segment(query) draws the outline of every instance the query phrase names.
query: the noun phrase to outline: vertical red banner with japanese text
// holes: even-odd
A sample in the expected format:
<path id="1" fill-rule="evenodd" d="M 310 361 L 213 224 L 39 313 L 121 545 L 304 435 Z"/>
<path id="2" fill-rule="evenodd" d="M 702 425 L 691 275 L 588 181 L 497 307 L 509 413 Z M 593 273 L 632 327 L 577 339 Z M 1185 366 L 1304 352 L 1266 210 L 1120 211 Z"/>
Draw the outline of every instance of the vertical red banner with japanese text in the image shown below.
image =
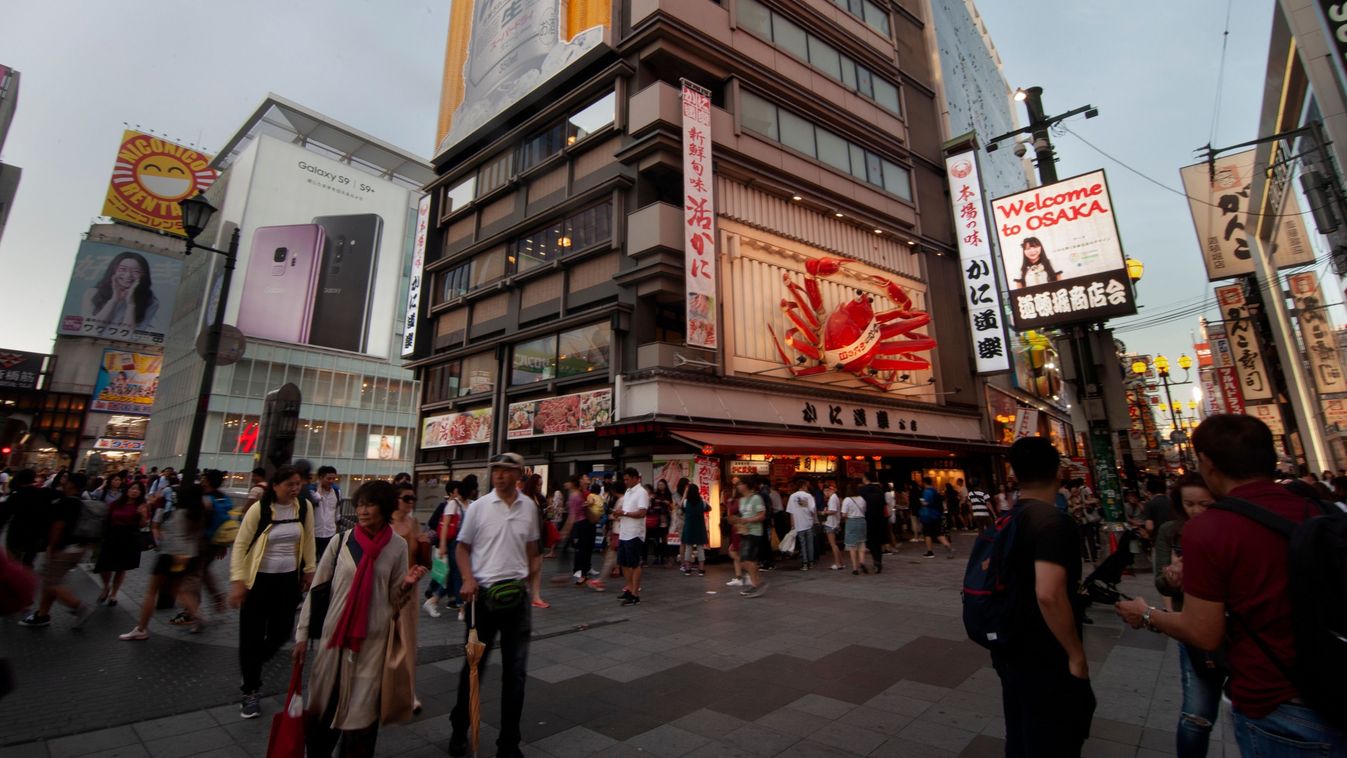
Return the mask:
<path id="1" fill-rule="evenodd" d="M 684 220 L 686 304 L 686 341 L 689 346 L 711 349 L 718 349 L 716 263 L 717 243 L 712 173 L 713 165 L 711 130 L 711 100 L 710 91 L 684 78 L 682 85 Z"/>
<path id="2" fill-rule="evenodd" d="M 1247 402 L 1270 401 L 1274 399 L 1273 386 L 1256 334 L 1255 325 L 1248 311 L 1241 283 L 1214 288 L 1228 338 L 1227 346 L 1230 351 L 1234 370 L 1238 378 L 1242 399 Z"/>

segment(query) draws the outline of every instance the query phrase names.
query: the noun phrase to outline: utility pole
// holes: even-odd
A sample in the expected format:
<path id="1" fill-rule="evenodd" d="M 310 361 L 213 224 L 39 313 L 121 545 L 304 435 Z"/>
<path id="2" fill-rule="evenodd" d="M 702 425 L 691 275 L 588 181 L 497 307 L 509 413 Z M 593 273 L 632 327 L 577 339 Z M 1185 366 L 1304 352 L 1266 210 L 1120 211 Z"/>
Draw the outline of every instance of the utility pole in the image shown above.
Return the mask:
<path id="1" fill-rule="evenodd" d="M 1087 423 L 1091 458 L 1094 462 L 1096 486 L 1107 520 L 1122 521 L 1122 493 L 1116 465 L 1115 436 L 1107 419 L 1098 417 L 1107 415 L 1095 362 L 1093 342 L 1097 335 L 1106 333 L 1102 324 L 1085 322 L 1065 326 L 1071 336 L 1071 351 L 1075 361 L 1077 396 Z M 1031 136 L 1041 186 L 1058 182 L 1055 151 L 1048 132 L 1052 126 L 1077 115 L 1083 115 L 1088 119 L 1098 116 L 1098 110 L 1091 105 L 1086 105 L 1055 116 L 1046 116 L 1042 102 L 1042 88 L 1036 86 L 1017 90 L 1013 98 L 1025 104 L 1029 120 L 1029 126 L 991 138 L 987 150 L 994 150 L 1001 141 L 1026 133 Z"/>

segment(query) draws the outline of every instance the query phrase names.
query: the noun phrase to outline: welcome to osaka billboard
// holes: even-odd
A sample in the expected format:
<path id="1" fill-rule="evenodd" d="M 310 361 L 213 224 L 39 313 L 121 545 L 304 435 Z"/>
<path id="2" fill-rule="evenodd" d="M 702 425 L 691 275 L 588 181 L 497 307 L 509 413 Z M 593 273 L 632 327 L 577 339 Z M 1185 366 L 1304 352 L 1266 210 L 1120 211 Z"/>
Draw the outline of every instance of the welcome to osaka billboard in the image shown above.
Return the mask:
<path id="1" fill-rule="evenodd" d="M 1016 330 L 1023 331 L 1134 314 L 1136 307 L 1104 171 L 1099 170 L 993 200 L 993 215 L 1011 302 L 1011 311 Z"/>

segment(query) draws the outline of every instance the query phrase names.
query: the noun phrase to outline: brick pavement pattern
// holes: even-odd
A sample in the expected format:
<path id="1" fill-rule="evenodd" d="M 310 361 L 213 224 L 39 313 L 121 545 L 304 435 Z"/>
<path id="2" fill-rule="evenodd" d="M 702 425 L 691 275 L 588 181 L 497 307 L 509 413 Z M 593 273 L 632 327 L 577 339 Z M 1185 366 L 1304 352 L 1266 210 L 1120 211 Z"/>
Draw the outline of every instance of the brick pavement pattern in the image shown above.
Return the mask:
<path id="1" fill-rule="evenodd" d="M 923 560 L 914 544 L 886 561 L 884 575 L 854 577 L 847 572 L 780 570 L 764 574 L 770 585 L 763 598 L 745 599 L 726 586 L 728 566 L 712 566 L 706 578 L 685 577 L 674 570 L 649 569 L 640 607 L 620 608 L 615 595 L 551 584 L 544 591 L 553 608 L 535 611 L 523 732 L 526 756 L 585 756 L 1001 756 L 1004 748 L 999 683 L 985 651 L 965 639 L 958 596 L 964 561 Z M 0 650 L 13 664 L 19 689 L 0 702 L 0 752 L 7 758 L 97 756 L 261 756 L 289 666 L 283 653 L 267 670 L 263 718 L 243 722 L 237 706 L 236 613 L 230 611 L 204 634 L 194 637 L 166 624 L 171 612 L 157 612 L 147 643 L 123 643 L 115 637 L 129 628 L 146 577 L 129 576 L 118 608 L 100 610 L 81 634 L 70 631 L 70 617 L 57 610 L 51 628 L 19 629 L 10 618 L 0 625 Z M 1108 609 L 1095 609 L 1085 638 L 1098 705 L 1085 757 L 1173 755 L 1180 696 L 1177 647 L 1158 635 L 1126 629 Z M 447 750 L 463 630 L 450 613 L 437 620 L 422 614 L 417 688 L 425 711 L 411 723 L 380 730 L 379 756 L 444 756 Z M 499 666 L 493 662 L 483 683 L 483 755 L 493 755 L 499 711 Z M 1211 756 L 1237 756 L 1225 705 L 1213 736 Z M 86 578 L 76 585 L 85 597 L 96 596 L 96 583 Z M 1150 577 L 1142 575 L 1130 589 L 1145 594 Z"/>

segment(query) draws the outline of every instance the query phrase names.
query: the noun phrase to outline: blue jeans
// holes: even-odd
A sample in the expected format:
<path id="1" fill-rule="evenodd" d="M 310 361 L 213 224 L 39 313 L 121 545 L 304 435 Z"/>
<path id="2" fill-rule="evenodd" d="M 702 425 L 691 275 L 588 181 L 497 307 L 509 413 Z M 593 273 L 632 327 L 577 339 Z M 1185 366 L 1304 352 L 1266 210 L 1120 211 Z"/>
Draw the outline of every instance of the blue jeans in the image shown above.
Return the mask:
<path id="1" fill-rule="evenodd" d="M 444 586 L 435 581 L 431 580 L 424 595 L 427 599 L 434 597 L 443 600 L 448 597 L 450 603 L 459 603 L 458 594 L 463 580 L 456 559 L 456 540 L 449 540 L 447 544 L 447 551 L 449 572 L 447 578 L 449 586 Z"/>
<path id="2" fill-rule="evenodd" d="M 1347 735 L 1329 725 L 1314 711 L 1304 706 L 1291 703 L 1283 703 L 1265 717 L 1254 719 L 1234 711 L 1234 724 L 1237 743 L 1244 758 L 1297 758 L 1303 756 L 1318 756 L 1324 758 L 1347 758 Z"/>
<path id="3" fill-rule="evenodd" d="M 1221 690 L 1219 685 L 1198 675 L 1186 646 L 1180 645 L 1181 677 L 1183 692 L 1181 715 L 1177 726 L 1176 745 L 1178 758 L 1204 758 L 1207 754 L 1211 731 L 1219 713 Z"/>
<path id="4" fill-rule="evenodd" d="M 797 531 L 796 542 L 797 547 L 800 558 L 803 564 L 811 564 L 815 561 L 814 536 L 812 530 L 808 529 L 802 531 Z"/>

